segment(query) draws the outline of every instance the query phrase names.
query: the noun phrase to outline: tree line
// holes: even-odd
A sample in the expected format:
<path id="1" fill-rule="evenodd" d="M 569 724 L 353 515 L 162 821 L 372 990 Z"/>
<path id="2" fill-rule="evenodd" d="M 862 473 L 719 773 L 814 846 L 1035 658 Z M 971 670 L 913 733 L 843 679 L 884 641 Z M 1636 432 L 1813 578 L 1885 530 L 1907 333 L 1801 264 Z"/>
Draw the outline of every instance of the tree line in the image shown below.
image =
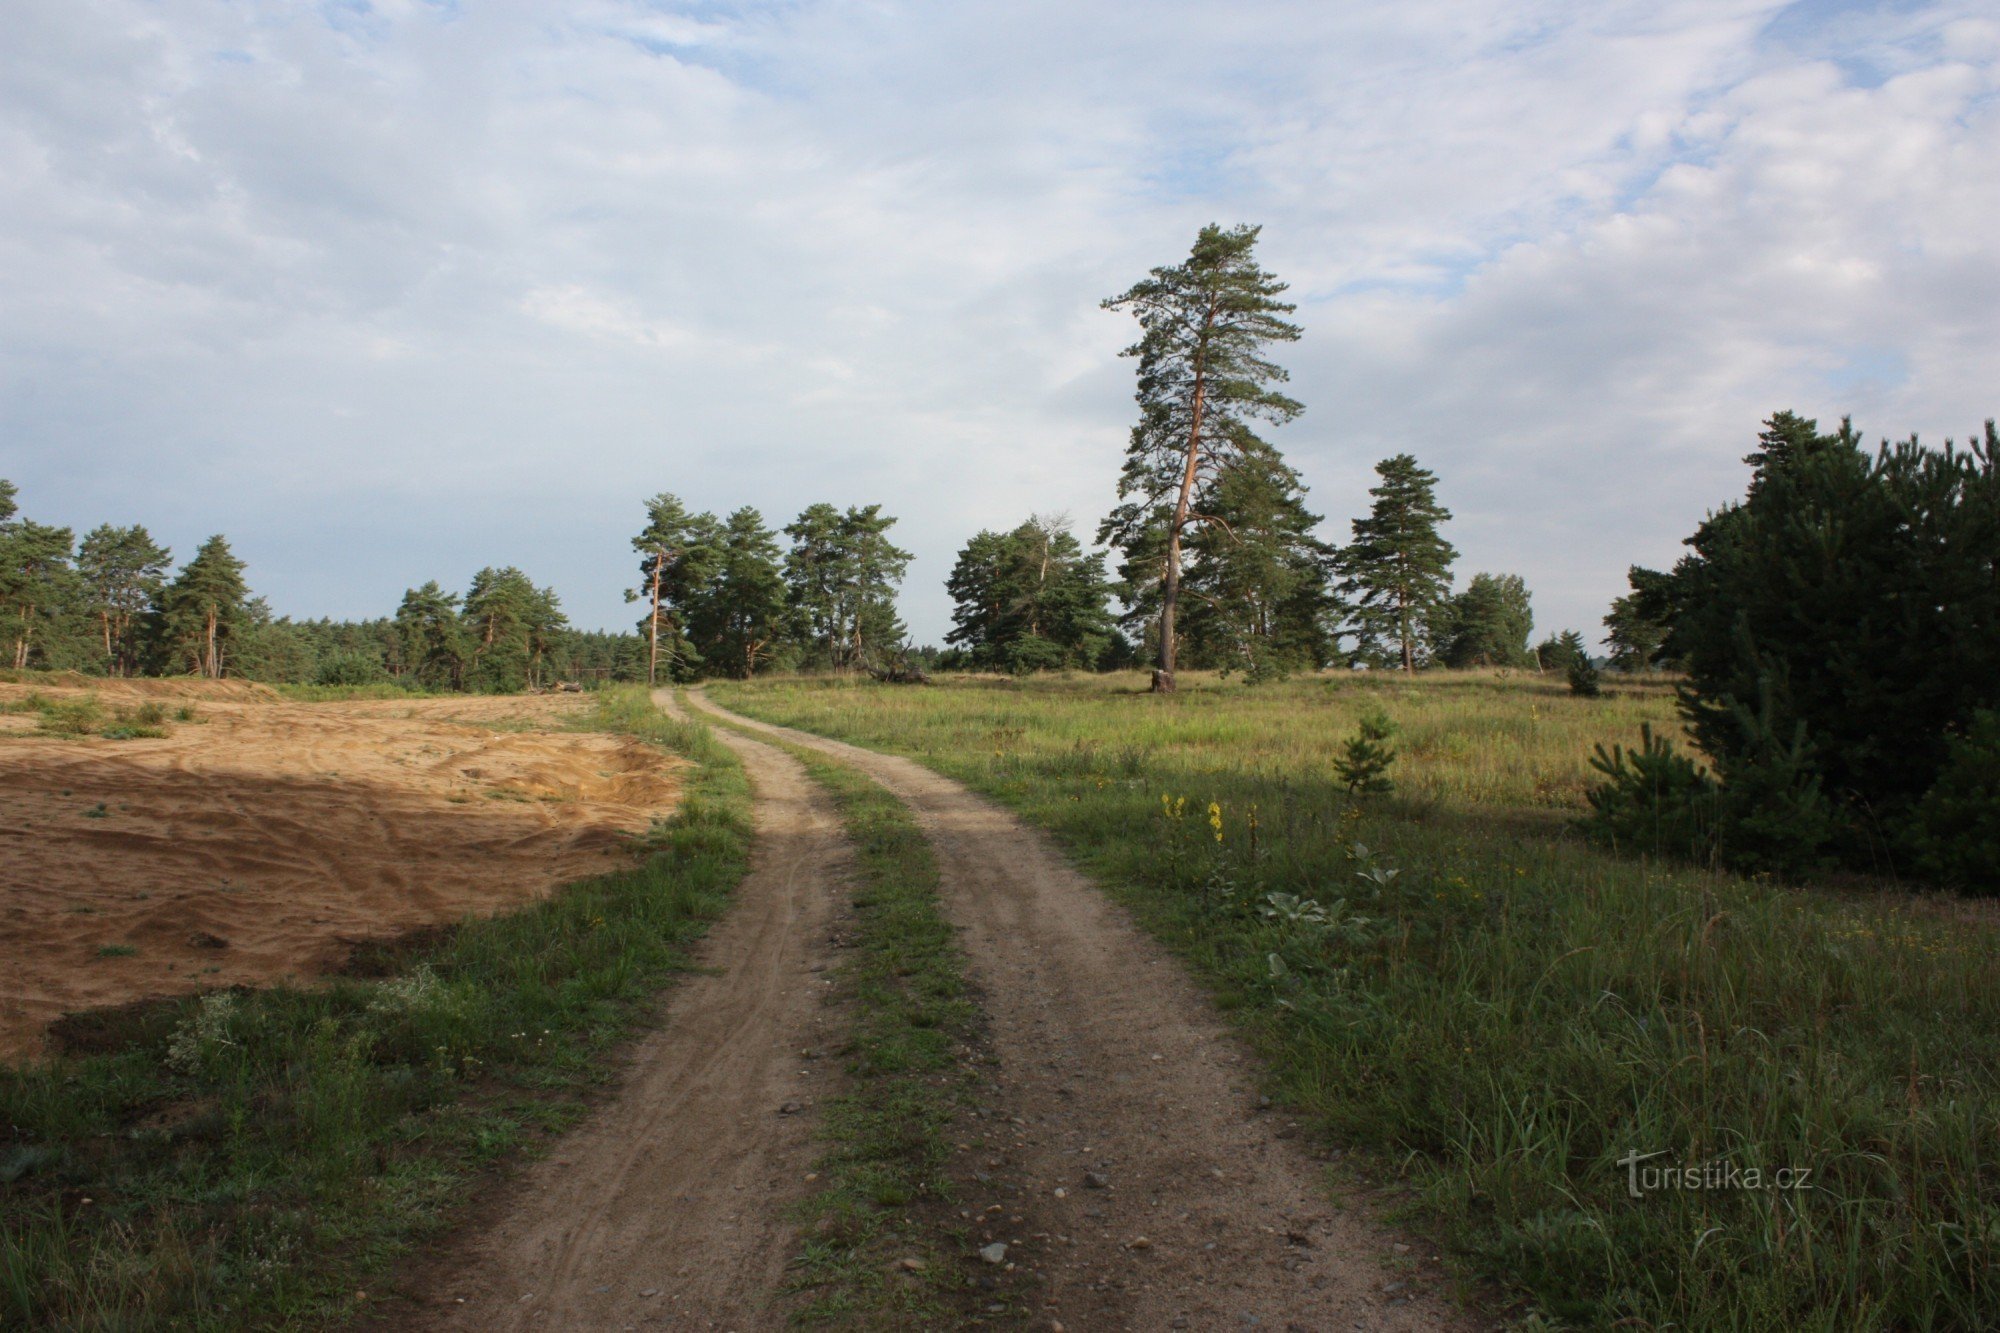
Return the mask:
<path id="1" fill-rule="evenodd" d="M 569 626 L 554 592 L 511 567 L 476 572 L 464 594 L 448 593 L 434 581 L 408 591 L 394 615 L 366 621 L 298 620 L 277 616 L 247 585 L 245 566 L 222 535 L 211 536 L 183 565 L 141 525 L 101 524 L 77 540 L 73 529 L 34 521 L 20 512 L 16 485 L 0 479 L 0 638 L 13 669 L 66 670 L 101 676 L 174 675 L 336 685 L 396 684 L 424 689 L 516 691 L 561 679 L 642 679 L 637 635 L 581 631 Z"/>

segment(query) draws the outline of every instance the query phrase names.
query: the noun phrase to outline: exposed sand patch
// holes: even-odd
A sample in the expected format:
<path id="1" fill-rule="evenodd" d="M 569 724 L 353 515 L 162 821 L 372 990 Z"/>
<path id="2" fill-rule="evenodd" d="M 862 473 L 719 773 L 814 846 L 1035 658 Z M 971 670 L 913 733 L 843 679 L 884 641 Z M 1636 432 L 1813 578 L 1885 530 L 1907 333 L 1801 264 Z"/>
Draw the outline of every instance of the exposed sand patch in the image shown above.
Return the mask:
<path id="1" fill-rule="evenodd" d="M 65 1012 L 162 995 L 320 975 L 343 961 L 354 942 L 511 908 L 561 885 L 626 863 L 630 838 L 670 811 L 678 793 L 675 760 L 634 739 L 560 729 L 590 708 L 586 700 L 557 696 L 301 704 L 282 702 L 257 687 L 137 681 L 101 689 L 106 704 L 134 704 L 140 696 L 193 702 L 199 721 L 173 724 L 168 738 L 118 741 L 37 736 L 32 716 L 0 716 L 0 1058 L 34 1053 L 48 1024 Z M 0 701 L 20 700 L 31 688 L 0 684 Z M 49 698 L 75 697 L 81 690 L 42 688 Z"/>

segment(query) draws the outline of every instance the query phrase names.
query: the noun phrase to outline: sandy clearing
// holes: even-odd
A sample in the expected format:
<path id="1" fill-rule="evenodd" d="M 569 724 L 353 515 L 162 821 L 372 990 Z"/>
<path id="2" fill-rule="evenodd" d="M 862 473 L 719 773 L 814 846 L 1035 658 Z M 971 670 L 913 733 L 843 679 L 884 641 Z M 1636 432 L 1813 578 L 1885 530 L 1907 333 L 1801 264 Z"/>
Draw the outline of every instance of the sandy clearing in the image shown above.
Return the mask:
<path id="1" fill-rule="evenodd" d="M 617 1094 L 480 1210 L 482 1217 L 396 1285 L 415 1307 L 386 1317 L 380 1327 L 500 1330 L 663 1328 L 751 1330 L 788 1327 L 779 1289 L 796 1244 L 789 1213 L 809 1188 L 804 1179 L 816 1157 L 817 1104 L 839 1077 L 839 1061 L 819 1056 L 837 1046 L 846 1022 L 828 1003 L 838 907 L 845 898 L 853 861 L 836 809 L 795 759 L 766 744 L 718 731 L 746 765 L 755 791 L 755 841 L 749 873 L 698 954 L 704 968 L 668 992 L 660 1026 L 638 1045 Z M 655 696 L 673 712 L 670 694 Z"/>
<path id="2" fill-rule="evenodd" d="M 1002 1203 L 1000 1218 L 1023 1217 L 1018 1227 L 995 1221 L 981 1237 L 1009 1242 L 1008 1259 L 1038 1272 L 1045 1315 L 1075 1330 L 1241 1329 L 1406 1330 L 1473 1327 L 1476 1322 L 1390 1264 L 1395 1238 L 1330 1203 L 1323 1171 L 1280 1114 L 1258 1110 L 1250 1059 L 1203 996 L 1166 952 L 1061 857 L 1050 841 L 996 805 L 912 761 L 741 717 L 696 694 L 703 709 L 851 762 L 906 803 L 931 840 L 939 862 L 942 899 L 968 954 L 970 978 L 983 994 L 999 1068 L 993 1097 L 1000 1122 L 1019 1121 L 1012 1150 L 991 1160 L 991 1197 L 968 1198 L 972 1211 Z M 1085 1172 L 1098 1173 L 1107 1187 L 1090 1188 Z"/>
<path id="3" fill-rule="evenodd" d="M 198 718 L 161 739 L 117 741 L 38 736 L 32 716 L 0 715 L 0 1059 L 34 1053 L 49 1023 L 64 1013 L 153 996 L 314 976 L 343 963 L 355 942 L 516 906 L 571 881 L 626 863 L 628 839 L 671 811 L 677 797 L 676 761 L 635 739 L 564 729 L 589 703 L 557 696 L 307 704 L 286 703 L 255 689 L 151 688 L 109 683 L 99 691 L 109 704 L 163 697 L 194 704 Z M 0 701 L 34 692 L 0 684 Z M 40 688 L 47 697 L 78 697 L 84 691 Z"/>

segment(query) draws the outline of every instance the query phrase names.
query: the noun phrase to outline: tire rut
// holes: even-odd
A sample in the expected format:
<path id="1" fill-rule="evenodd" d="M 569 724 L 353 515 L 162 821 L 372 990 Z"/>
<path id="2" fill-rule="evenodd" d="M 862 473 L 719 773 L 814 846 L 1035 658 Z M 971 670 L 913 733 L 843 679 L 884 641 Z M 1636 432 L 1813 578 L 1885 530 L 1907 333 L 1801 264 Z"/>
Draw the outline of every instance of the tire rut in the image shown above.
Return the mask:
<path id="1" fill-rule="evenodd" d="M 827 1002 L 838 904 L 844 902 L 853 858 L 836 808 L 795 759 L 772 746 L 717 730 L 743 763 L 753 784 L 755 836 L 749 869 L 729 909 L 698 948 L 696 971 L 667 993 L 662 1024 L 637 1045 L 617 1093 L 480 1209 L 478 1219 L 399 1285 L 418 1305 L 377 1327 L 499 1330 L 667 1328 L 749 1330 L 787 1327 L 781 1288 L 797 1239 L 789 1216 L 818 1152 L 816 1103 L 833 1090 L 839 1062 L 802 1058 L 837 1045 L 846 1024 Z"/>
<path id="2" fill-rule="evenodd" d="M 983 996 L 999 1070 L 993 1096 L 1013 1141 L 975 1177 L 994 1198 L 968 1197 L 967 1217 L 994 1218 L 980 1236 L 1008 1243 L 1007 1260 L 1038 1278 L 1039 1326 L 1075 1330 L 1164 1329 L 1404 1330 L 1473 1328 L 1479 1323 L 1440 1296 L 1410 1258 L 1394 1258 L 1397 1239 L 1329 1201 L 1325 1172 L 1282 1112 L 1259 1110 L 1252 1059 L 1176 962 L 1061 856 L 1050 840 L 995 804 L 911 760 L 739 716 L 697 693 L 690 697 L 715 715 L 846 760 L 905 802 L 934 846 L 946 913 L 959 931 L 970 978 Z"/>

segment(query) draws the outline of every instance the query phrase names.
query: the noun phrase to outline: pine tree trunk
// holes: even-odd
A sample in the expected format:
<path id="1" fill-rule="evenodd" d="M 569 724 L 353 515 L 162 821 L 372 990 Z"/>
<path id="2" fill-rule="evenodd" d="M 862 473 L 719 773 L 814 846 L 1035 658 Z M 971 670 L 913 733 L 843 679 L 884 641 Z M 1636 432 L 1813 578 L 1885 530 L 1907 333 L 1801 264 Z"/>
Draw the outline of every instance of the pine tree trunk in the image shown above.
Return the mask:
<path id="1" fill-rule="evenodd" d="M 1167 566 L 1163 587 L 1160 627 L 1159 664 L 1153 675 L 1152 690 L 1156 693 L 1175 692 L 1176 647 L 1175 624 L 1181 569 L 1181 536 L 1191 508 L 1192 489 L 1197 472 L 1205 396 L 1205 368 L 1199 355 L 1196 362 L 1195 384 L 1191 410 L 1191 421 L 1182 481 L 1168 537 Z M 1213 309 L 1204 323 L 1213 323 Z"/>
<path id="2" fill-rule="evenodd" d="M 651 585 L 651 615 L 649 621 L 649 689 L 657 686 L 658 643 L 659 633 L 661 567 L 664 557 L 664 552 L 657 552 L 653 566 Z"/>

